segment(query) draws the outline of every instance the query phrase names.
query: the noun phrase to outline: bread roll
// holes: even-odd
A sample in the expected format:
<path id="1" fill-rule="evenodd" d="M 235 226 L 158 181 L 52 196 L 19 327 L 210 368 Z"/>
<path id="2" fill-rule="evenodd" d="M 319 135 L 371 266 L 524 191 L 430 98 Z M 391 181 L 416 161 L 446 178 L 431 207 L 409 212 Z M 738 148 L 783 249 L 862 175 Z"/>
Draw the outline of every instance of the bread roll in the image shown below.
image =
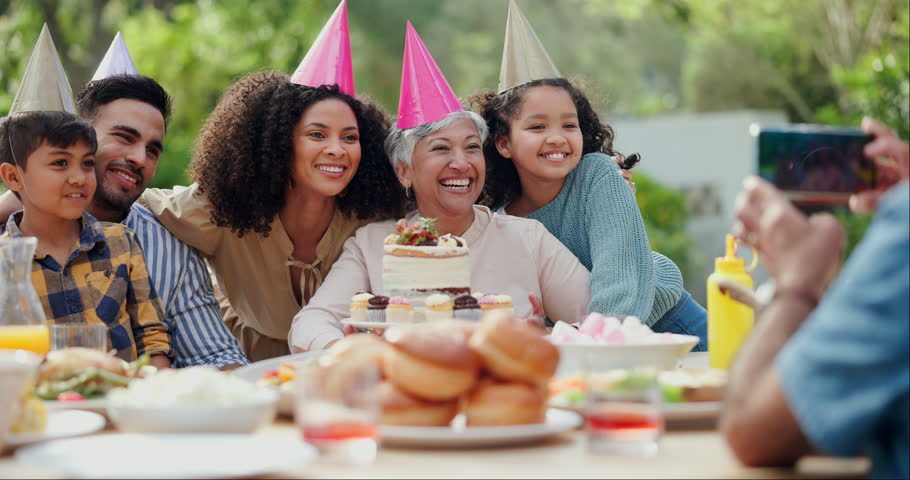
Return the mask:
<path id="1" fill-rule="evenodd" d="M 475 388 L 467 397 L 463 406 L 467 426 L 490 426 L 513 425 L 542 423 L 545 421 L 546 397 L 537 386 L 518 382 L 502 382 L 489 378 L 481 379 Z"/>
<path id="2" fill-rule="evenodd" d="M 544 338 L 541 330 L 519 320 L 514 315 L 497 313 L 490 315 L 482 321 L 480 326 L 470 338 L 470 347 L 482 357 L 487 370 L 502 380 L 527 382 L 537 385 L 546 384 L 555 372 L 559 361 L 559 350 Z"/>
<path id="3" fill-rule="evenodd" d="M 457 413 L 458 409 L 458 404 L 457 400 L 438 402 L 423 400 L 405 393 L 393 383 L 388 381 L 383 381 L 377 387 L 377 399 L 381 407 L 380 424 L 387 425 L 412 426 L 448 426 Z"/>
<path id="4" fill-rule="evenodd" d="M 382 362 L 383 374 L 405 392 L 427 400 L 440 401 L 454 399 L 470 389 L 474 384 L 479 373 L 480 363 L 478 358 L 469 347 L 463 333 L 449 328 L 433 326 L 421 326 L 417 327 L 394 327 L 385 331 L 385 337 L 391 347 L 384 351 Z"/>
<path id="5" fill-rule="evenodd" d="M 343 399 L 352 392 L 357 382 L 363 383 L 373 381 L 381 375 L 381 363 L 384 351 L 389 347 L 383 339 L 373 334 L 361 333 L 347 336 L 331 346 L 324 355 L 319 358 L 319 365 L 326 369 L 322 379 L 325 393 L 331 398 Z"/>

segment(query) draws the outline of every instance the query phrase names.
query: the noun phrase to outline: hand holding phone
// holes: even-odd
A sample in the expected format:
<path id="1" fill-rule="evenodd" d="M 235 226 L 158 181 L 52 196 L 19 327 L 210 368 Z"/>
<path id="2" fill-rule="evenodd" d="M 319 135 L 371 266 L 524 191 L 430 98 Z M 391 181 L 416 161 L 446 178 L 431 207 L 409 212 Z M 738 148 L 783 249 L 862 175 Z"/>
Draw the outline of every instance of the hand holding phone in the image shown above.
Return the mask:
<path id="1" fill-rule="evenodd" d="M 910 178 L 910 143 L 902 140 L 889 128 L 870 117 L 864 117 L 862 123 L 862 130 L 874 137 L 874 140 L 865 147 L 864 151 L 867 157 L 882 159 L 876 162 L 877 174 L 877 182 L 874 190 L 861 192 L 851 197 L 850 202 L 850 209 L 857 212 L 867 212 L 874 211 L 880 197 L 894 185 Z"/>
<path id="2" fill-rule="evenodd" d="M 875 162 L 864 155 L 864 147 L 872 140 L 871 136 L 858 129 L 802 124 L 772 127 L 753 125 L 752 132 L 756 139 L 758 174 L 773 184 L 785 194 L 793 203 L 802 208 L 817 209 L 847 204 L 853 194 L 875 188 L 877 176 Z"/>

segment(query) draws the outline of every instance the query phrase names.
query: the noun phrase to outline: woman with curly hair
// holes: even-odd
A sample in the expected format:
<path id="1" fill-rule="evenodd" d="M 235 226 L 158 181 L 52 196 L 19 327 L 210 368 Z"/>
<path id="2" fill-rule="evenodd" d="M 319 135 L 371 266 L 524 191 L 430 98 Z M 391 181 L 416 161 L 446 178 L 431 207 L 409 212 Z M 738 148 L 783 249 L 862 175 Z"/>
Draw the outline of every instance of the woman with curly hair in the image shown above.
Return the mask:
<path id="1" fill-rule="evenodd" d="M 147 189 L 141 200 L 176 237 L 196 248 L 210 261 L 222 296 L 222 315 L 252 361 L 288 354 L 287 336 L 293 316 L 309 301 L 340 254 L 345 241 L 359 227 L 375 220 L 396 217 L 402 213 L 404 196 L 382 148 L 390 120 L 377 105 L 341 93 L 336 86 L 309 87 L 292 83 L 286 74 L 260 71 L 241 78 L 224 94 L 201 131 L 191 167 L 192 185 L 171 190 Z"/>
<path id="2" fill-rule="evenodd" d="M 483 203 L 508 214 L 536 219 L 572 251 L 591 273 L 591 300 L 588 311 L 636 315 L 655 330 L 696 335 L 702 338 L 695 350 L 707 350 L 706 311 L 683 289 L 682 276 L 677 266 L 668 258 L 651 250 L 643 221 L 632 191 L 621 173 L 621 162 L 628 168 L 637 160 L 637 155 L 624 159 L 613 150 L 613 129 L 601 121 L 583 92 L 565 78 L 545 78 L 523 83 L 497 94 L 487 91 L 475 94 L 470 102 L 484 118 L 491 133 L 483 146 L 489 171 Z"/>

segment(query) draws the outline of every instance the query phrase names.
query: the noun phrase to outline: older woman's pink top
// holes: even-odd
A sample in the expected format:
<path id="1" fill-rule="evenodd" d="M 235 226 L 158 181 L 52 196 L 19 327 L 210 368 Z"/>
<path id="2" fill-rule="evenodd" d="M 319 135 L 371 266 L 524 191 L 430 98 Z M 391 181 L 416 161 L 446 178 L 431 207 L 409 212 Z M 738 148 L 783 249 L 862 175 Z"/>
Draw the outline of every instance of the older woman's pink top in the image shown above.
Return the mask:
<path id="1" fill-rule="evenodd" d="M 511 295 L 517 316 L 527 316 L 533 311 L 527 295 L 532 292 L 541 299 L 545 314 L 552 320 L 580 321 L 585 314 L 590 300 L 589 273 L 573 254 L 538 221 L 529 219 L 491 213 L 486 207 L 475 205 L 475 220 L 463 236 L 470 249 L 471 286 L 473 291 Z M 321 286 L 305 307 L 294 317 L 288 338 L 291 351 L 298 352 L 323 349 L 328 343 L 343 337 L 341 320 L 348 317 L 351 297 L 358 291 L 382 292 L 382 263 L 384 239 L 395 230 L 395 221 L 383 221 L 362 227 L 345 243 L 343 251 Z M 409 222 L 418 216 L 415 212 L 408 216 Z"/>

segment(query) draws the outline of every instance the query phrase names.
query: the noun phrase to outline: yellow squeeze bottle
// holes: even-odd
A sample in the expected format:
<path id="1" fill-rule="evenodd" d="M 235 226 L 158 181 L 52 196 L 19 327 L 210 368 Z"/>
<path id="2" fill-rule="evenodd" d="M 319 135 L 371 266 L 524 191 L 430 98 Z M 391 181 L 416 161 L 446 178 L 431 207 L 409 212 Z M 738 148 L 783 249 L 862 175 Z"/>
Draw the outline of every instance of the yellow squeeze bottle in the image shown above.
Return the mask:
<path id="1" fill-rule="evenodd" d="M 730 279 L 753 289 L 753 278 L 748 272 L 752 270 L 757 262 L 757 256 L 753 253 L 753 263 L 747 271 L 744 259 L 735 256 L 735 238 L 731 235 L 726 235 L 726 256 L 716 258 L 714 273 L 708 277 L 707 284 L 708 336 L 710 367 L 724 369 L 729 367 L 736 353 L 754 325 L 754 312 L 752 308 L 731 298 L 729 294 L 722 293 L 718 286 L 718 280 L 722 278 Z"/>

